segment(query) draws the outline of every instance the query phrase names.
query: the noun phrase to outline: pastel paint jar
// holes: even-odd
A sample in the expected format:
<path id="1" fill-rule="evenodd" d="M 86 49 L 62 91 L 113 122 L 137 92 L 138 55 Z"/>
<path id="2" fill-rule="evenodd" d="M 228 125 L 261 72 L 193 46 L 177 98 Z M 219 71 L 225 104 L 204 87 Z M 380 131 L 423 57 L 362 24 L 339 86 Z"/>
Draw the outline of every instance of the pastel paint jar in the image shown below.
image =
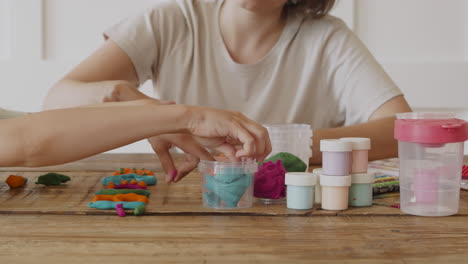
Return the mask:
<path id="1" fill-rule="evenodd" d="M 321 140 L 320 145 L 320 149 L 322 153 L 323 175 L 334 176 L 348 176 L 350 173 L 350 166 L 352 147 L 352 143 L 347 141 L 336 139 L 329 139 L 325 140 Z"/>
<path id="2" fill-rule="evenodd" d="M 321 174 L 320 180 L 322 195 L 321 207 L 325 210 L 344 210 L 348 208 L 349 190 L 350 185 L 351 187 L 352 179 L 350 175 L 346 176 L 330 176 Z"/>
<path id="3" fill-rule="evenodd" d="M 285 179 L 285 183 L 287 186 L 287 206 L 289 209 L 304 210 L 312 209 L 314 204 L 314 193 L 315 187 L 317 183 L 317 176 L 312 173 L 300 173 L 295 172 L 291 173 L 286 173 Z"/>
<path id="4" fill-rule="evenodd" d="M 349 190 L 349 205 L 351 206 L 360 207 L 371 206 L 373 202 L 373 184 L 375 180 L 374 175 L 366 173 L 361 174 L 352 174 L 351 176 L 352 180 L 352 184 Z"/>
<path id="5" fill-rule="evenodd" d="M 366 173 L 368 170 L 368 154 L 371 147 L 371 140 L 368 138 L 356 138 L 351 137 L 347 138 L 341 138 L 340 140 L 347 141 L 352 143 L 351 166 L 351 174 Z"/>
<path id="6" fill-rule="evenodd" d="M 320 176 L 322 173 L 322 168 L 317 168 L 313 170 L 312 173 L 316 175 L 317 179 L 317 183 L 315 187 L 315 199 L 314 199 L 316 204 L 320 204 L 321 202 L 321 191 L 320 180 Z"/>

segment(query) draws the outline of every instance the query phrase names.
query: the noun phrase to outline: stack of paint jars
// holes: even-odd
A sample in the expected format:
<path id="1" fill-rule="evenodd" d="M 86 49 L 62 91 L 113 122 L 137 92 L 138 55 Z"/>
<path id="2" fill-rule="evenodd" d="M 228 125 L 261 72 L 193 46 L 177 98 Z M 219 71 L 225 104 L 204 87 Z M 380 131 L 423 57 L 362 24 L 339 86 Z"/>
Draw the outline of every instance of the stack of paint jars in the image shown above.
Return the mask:
<path id="1" fill-rule="evenodd" d="M 350 170 L 352 147 L 352 143 L 348 141 L 335 139 L 329 140 L 321 140 L 320 145 L 320 149 L 322 153 L 322 161 L 323 165 L 322 172 L 320 176 L 321 194 L 321 200 L 322 208 L 326 210 L 344 210 L 348 208 L 348 202 L 349 188 L 351 185 L 351 179 Z"/>
<path id="2" fill-rule="evenodd" d="M 323 169 L 316 169 L 315 173 L 320 173 L 319 185 L 322 187 L 316 189 L 316 194 L 321 192 L 321 200 L 322 208 L 326 210 L 343 210 L 348 208 L 348 205 L 353 206 L 372 206 L 372 185 L 374 181 L 374 176 L 367 173 L 368 169 L 368 153 L 371 147 L 370 139 L 366 138 L 341 138 L 343 139 L 321 140 L 321 150 L 323 154 Z"/>
<path id="3" fill-rule="evenodd" d="M 369 138 L 343 138 L 340 140 L 349 142 L 352 144 L 351 165 L 351 178 L 352 184 L 349 190 L 349 205 L 359 207 L 372 205 L 372 186 L 374 182 L 375 178 L 373 174 L 368 174 L 368 153 L 371 148 L 371 142 Z"/>

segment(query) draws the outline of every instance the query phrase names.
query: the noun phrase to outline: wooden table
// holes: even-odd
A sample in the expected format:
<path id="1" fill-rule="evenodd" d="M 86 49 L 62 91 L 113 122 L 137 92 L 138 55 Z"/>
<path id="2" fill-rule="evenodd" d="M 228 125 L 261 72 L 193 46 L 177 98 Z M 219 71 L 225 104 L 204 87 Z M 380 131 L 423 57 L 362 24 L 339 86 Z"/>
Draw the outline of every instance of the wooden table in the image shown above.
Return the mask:
<path id="1" fill-rule="evenodd" d="M 151 188 L 152 193 L 146 216 L 118 218 L 112 210 L 104 211 L 87 208 L 86 204 L 92 199 L 95 191 L 101 188 L 100 179 L 119 167 L 149 168 L 158 172 L 158 180 L 163 179 L 162 171 L 154 155 L 146 154 L 105 154 L 74 163 L 54 167 L 34 169 L 21 169 L 6 168 L 0 169 L 0 263 L 94 263 L 98 262 L 115 263 L 143 262 L 154 263 L 241 263 L 245 262 L 314 263 L 468 263 L 468 192 L 462 191 L 459 215 L 450 217 L 436 218 L 406 216 L 399 209 L 383 206 L 375 206 L 367 208 L 354 208 L 344 211 L 325 211 L 316 209 L 304 211 L 289 210 L 283 205 L 255 205 L 252 209 L 240 210 L 216 211 L 203 208 L 201 204 L 200 175 L 195 172 L 178 184 L 167 185 L 162 182 Z M 62 186 L 47 187 L 34 184 L 35 178 L 44 172 L 59 172 L 72 176 L 72 181 Z M 11 190 L 3 183 L 7 175 L 21 172 L 30 180 L 25 188 Z M 398 198 L 388 198 L 377 201 L 381 203 L 393 204 Z"/>

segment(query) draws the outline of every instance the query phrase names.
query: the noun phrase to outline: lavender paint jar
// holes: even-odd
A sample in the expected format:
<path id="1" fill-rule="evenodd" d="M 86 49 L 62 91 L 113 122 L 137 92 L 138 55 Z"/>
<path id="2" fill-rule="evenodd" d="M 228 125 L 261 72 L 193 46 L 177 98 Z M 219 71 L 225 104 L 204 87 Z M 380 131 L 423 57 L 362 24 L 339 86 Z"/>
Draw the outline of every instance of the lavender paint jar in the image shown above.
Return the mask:
<path id="1" fill-rule="evenodd" d="M 321 140 L 320 145 L 320 149 L 322 153 L 323 175 L 332 176 L 346 176 L 350 175 L 351 154 L 352 150 L 352 143 L 347 141 L 336 139 L 329 139 L 325 140 Z"/>

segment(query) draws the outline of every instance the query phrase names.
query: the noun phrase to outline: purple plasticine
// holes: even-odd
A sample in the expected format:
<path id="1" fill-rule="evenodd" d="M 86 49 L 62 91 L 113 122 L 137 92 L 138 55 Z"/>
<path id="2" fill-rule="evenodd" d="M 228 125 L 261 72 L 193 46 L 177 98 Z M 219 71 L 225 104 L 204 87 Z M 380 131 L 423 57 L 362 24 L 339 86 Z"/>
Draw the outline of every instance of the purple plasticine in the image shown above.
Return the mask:
<path id="1" fill-rule="evenodd" d="M 285 197 L 286 195 L 285 178 L 286 170 L 283 166 L 281 160 L 279 160 L 275 163 L 270 161 L 263 164 L 259 167 L 258 171 L 255 175 L 254 186 L 254 196 L 260 198 L 277 199 Z"/>
<path id="2" fill-rule="evenodd" d="M 140 189 L 145 190 L 148 188 L 145 186 L 141 186 L 137 184 L 120 184 L 118 185 L 113 187 L 112 189 Z"/>
<path id="3" fill-rule="evenodd" d="M 116 204 L 116 209 L 118 216 L 123 217 L 127 216 L 126 215 L 125 212 L 123 208 L 123 204 L 119 203 L 120 204 Z"/>

